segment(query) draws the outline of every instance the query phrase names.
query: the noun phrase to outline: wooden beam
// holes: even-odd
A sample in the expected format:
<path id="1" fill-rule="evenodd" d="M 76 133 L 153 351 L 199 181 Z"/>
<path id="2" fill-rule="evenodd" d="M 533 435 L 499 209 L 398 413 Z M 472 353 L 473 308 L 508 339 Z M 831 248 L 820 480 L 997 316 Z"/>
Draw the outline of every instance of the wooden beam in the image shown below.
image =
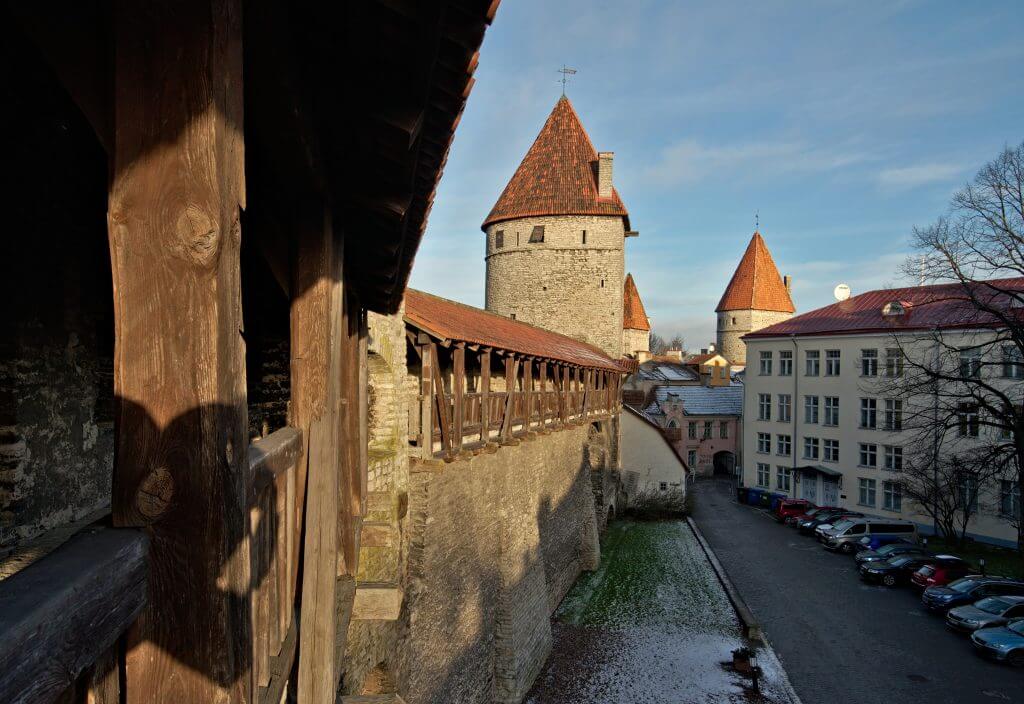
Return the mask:
<path id="1" fill-rule="evenodd" d="M 547 415 L 547 400 L 548 396 L 547 391 L 547 363 L 546 359 L 539 362 L 539 382 L 540 396 L 539 425 L 542 430 L 546 427 Z"/>
<path id="2" fill-rule="evenodd" d="M 523 361 L 523 385 L 524 407 L 524 431 L 529 431 L 531 426 L 532 406 L 532 389 L 533 381 L 532 377 L 533 357 L 526 357 Z"/>
<path id="3" fill-rule="evenodd" d="M 148 539 L 142 531 L 95 527 L 84 530 L 42 559 L 0 583 L 0 697 L 0 701 L 11 703 L 53 701 L 74 683 L 79 674 L 102 658 L 139 614 L 146 599 Z"/>
<path id="4" fill-rule="evenodd" d="M 250 446 L 248 452 L 248 461 L 249 471 L 252 478 L 252 491 L 250 495 L 250 504 L 256 496 L 275 481 L 277 477 L 290 469 L 297 461 L 302 451 L 303 443 L 301 431 L 290 426 L 276 430 L 266 437 L 255 441 Z"/>
<path id="5" fill-rule="evenodd" d="M 452 354 L 453 358 L 453 375 L 452 379 L 453 393 L 453 430 L 454 452 L 461 452 L 463 447 L 464 413 L 465 373 L 465 344 L 460 342 L 455 344 Z"/>
<path id="6" fill-rule="evenodd" d="M 342 512 L 342 388 L 345 365 L 343 342 L 348 342 L 343 293 L 343 238 L 335 236 L 330 209 L 316 198 L 309 214 L 320 213 L 318 228 L 313 218 L 299 234 L 299 253 L 294 274 L 300 284 L 292 290 L 300 297 L 292 303 L 292 334 L 301 346 L 293 348 L 292 378 L 299 377 L 298 388 L 292 386 L 293 421 L 307 437 L 305 457 L 305 482 L 299 481 L 299 494 L 305 494 L 302 540 L 302 584 L 298 647 L 297 702 L 303 704 L 331 701 L 338 686 L 335 655 L 338 615 L 336 602 L 339 549 L 339 517 Z"/>
<path id="7" fill-rule="evenodd" d="M 517 374 L 518 360 L 514 354 L 508 354 L 505 359 L 505 371 L 506 401 L 502 421 L 500 436 L 504 442 L 511 439 L 513 421 L 515 386 Z"/>
<path id="8" fill-rule="evenodd" d="M 491 361 L 491 352 L 490 348 L 485 348 L 480 351 L 479 358 L 481 370 L 481 383 L 480 392 L 481 414 L 481 441 L 485 443 L 490 442 L 490 433 L 489 433 L 491 421 L 490 414 L 490 401 Z"/>
<path id="9" fill-rule="evenodd" d="M 240 208 L 245 206 L 241 0 L 186 0 L 174 4 L 116 3 L 112 9 L 114 140 L 108 210 L 115 318 L 114 380 L 116 439 L 112 511 L 117 526 L 145 526 L 151 540 L 148 604 L 126 636 L 125 695 L 127 702 L 196 701 L 251 702 L 251 659 L 247 401 L 239 268 Z"/>

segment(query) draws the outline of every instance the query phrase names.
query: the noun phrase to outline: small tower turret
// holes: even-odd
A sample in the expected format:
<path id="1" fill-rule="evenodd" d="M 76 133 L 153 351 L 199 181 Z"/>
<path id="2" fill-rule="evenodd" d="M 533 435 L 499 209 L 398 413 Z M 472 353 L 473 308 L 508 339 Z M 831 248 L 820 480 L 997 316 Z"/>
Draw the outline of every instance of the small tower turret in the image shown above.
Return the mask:
<path id="1" fill-rule="evenodd" d="M 734 365 L 742 366 L 746 364 L 745 345 L 741 338 L 746 334 L 790 318 L 795 311 L 790 292 L 791 279 L 787 276 L 783 281 L 760 232 L 756 230 L 717 307 L 717 351 Z"/>

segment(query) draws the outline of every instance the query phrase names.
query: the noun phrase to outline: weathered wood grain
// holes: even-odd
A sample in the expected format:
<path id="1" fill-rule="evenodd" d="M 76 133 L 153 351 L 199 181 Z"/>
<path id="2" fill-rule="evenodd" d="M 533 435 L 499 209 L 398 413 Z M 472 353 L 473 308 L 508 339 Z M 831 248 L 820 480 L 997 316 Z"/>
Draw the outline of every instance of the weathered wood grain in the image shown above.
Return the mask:
<path id="1" fill-rule="evenodd" d="M 103 658 L 140 612 L 146 600 L 148 539 L 142 531 L 128 529 L 90 528 L 75 536 L 49 555 L 0 584 L 0 701 L 9 703 L 54 701 L 73 683 L 81 672 Z"/>
<path id="2" fill-rule="evenodd" d="M 303 447 L 301 430 L 291 427 L 285 427 L 277 430 L 266 437 L 253 442 L 250 446 L 248 452 L 249 471 L 252 478 L 252 490 L 250 500 L 254 500 L 257 495 L 276 481 L 279 475 L 287 471 L 297 462 Z"/>
<path id="3" fill-rule="evenodd" d="M 114 376 L 117 436 L 112 512 L 117 526 L 145 526 L 151 540 L 148 604 L 126 636 L 125 698 L 128 703 L 179 701 L 250 702 L 251 695 L 250 575 L 246 388 L 239 271 L 240 209 L 244 204 L 242 33 L 241 0 L 186 0 L 174 3 L 114 3 L 112 7 L 114 142 L 108 212 L 116 333 Z"/>

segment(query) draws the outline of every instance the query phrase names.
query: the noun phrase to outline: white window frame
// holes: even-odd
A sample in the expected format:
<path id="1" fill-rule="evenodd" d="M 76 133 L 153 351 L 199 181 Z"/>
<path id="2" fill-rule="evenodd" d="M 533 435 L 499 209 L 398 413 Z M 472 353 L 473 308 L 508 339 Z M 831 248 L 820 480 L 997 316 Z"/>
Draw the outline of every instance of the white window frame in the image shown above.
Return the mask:
<path id="1" fill-rule="evenodd" d="M 771 476 L 771 465 L 767 463 L 757 463 L 756 467 L 757 469 L 757 486 L 765 488 L 770 488 Z"/>
<path id="2" fill-rule="evenodd" d="M 772 372 L 773 351 L 762 351 L 759 354 L 759 376 L 770 376 Z"/>
<path id="3" fill-rule="evenodd" d="M 757 453 L 762 454 L 770 454 L 771 440 L 771 434 L 769 433 L 757 432 Z"/>
<path id="4" fill-rule="evenodd" d="M 878 348 L 873 349 L 861 349 L 861 377 L 876 377 L 878 374 Z"/>
<path id="5" fill-rule="evenodd" d="M 779 376 L 791 376 L 793 372 L 793 350 L 780 350 L 779 355 Z"/>
<path id="6" fill-rule="evenodd" d="M 829 350 L 825 350 L 825 376 L 834 377 L 838 377 L 841 373 L 841 351 L 837 349 L 833 349 Z"/>
<path id="7" fill-rule="evenodd" d="M 807 350 L 805 353 L 805 376 L 814 377 L 820 376 L 821 366 L 821 361 L 820 350 Z"/>
<path id="8" fill-rule="evenodd" d="M 874 468 L 877 467 L 877 444 L 873 443 L 859 443 L 858 466 Z"/>
<path id="9" fill-rule="evenodd" d="M 819 438 L 810 436 L 804 436 L 803 453 L 803 459 L 818 460 L 820 457 L 820 443 Z"/>
<path id="10" fill-rule="evenodd" d="M 820 416 L 820 406 L 819 397 L 815 395 L 804 395 L 804 408 L 805 424 L 818 424 Z"/>
<path id="11" fill-rule="evenodd" d="M 877 500 L 877 483 L 876 479 L 860 477 L 858 487 L 858 505 L 875 508 Z"/>
<path id="12" fill-rule="evenodd" d="M 877 429 L 877 399 L 870 397 L 862 397 L 860 400 L 860 409 L 859 428 L 864 429 Z"/>
<path id="13" fill-rule="evenodd" d="M 787 423 L 791 422 L 792 400 L 792 396 L 789 394 L 778 394 L 778 421 Z"/>
<path id="14" fill-rule="evenodd" d="M 792 450 L 792 436 L 789 434 L 777 434 L 776 439 L 776 454 L 780 456 L 791 456 Z"/>
<path id="15" fill-rule="evenodd" d="M 888 445 L 884 445 L 884 469 L 891 471 L 902 471 L 904 458 L 902 446 Z"/>
<path id="16" fill-rule="evenodd" d="M 839 397 L 835 396 L 825 396 L 824 411 L 824 420 L 823 425 L 833 427 L 839 426 Z"/>
<path id="17" fill-rule="evenodd" d="M 902 488 L 899 482 L 893 481 L 882 481 L 883 495 L 883 509 L 895 512 L 902 512 Z"/>
<path id="18" fill-rule="evenodd" d="M 835 439 L 823 439 L 822 456 L 823 461 L 834 462 L 839 462 L 839 440 Z"/>
<path id="19" fill-rule="evenodd" d="M 771 394 L 767 393 L 758 393 L 758 420 L 763 421 L 771 421 Z"/>

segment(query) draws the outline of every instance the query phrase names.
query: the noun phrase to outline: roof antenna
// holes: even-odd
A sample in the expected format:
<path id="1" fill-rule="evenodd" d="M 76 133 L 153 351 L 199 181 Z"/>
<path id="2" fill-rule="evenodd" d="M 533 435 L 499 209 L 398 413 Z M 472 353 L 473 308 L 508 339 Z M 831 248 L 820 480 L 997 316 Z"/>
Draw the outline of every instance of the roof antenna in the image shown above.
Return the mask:
<path id="1" fill-rule="evenodd" d="M 556 71 L 564 75 L 560 81 L 562 84 L 562 96 L 564 97 L 566 94 L 565 90 L 567 81 L 569 76 L 577 73 L 577 69 L 568 68 L 564 63 L 562 69 Z"/>
<path id="2" fill-rule="evenodd" d="M 755 212 L 755 231 L 759 233 L 759 210 Z"/>

